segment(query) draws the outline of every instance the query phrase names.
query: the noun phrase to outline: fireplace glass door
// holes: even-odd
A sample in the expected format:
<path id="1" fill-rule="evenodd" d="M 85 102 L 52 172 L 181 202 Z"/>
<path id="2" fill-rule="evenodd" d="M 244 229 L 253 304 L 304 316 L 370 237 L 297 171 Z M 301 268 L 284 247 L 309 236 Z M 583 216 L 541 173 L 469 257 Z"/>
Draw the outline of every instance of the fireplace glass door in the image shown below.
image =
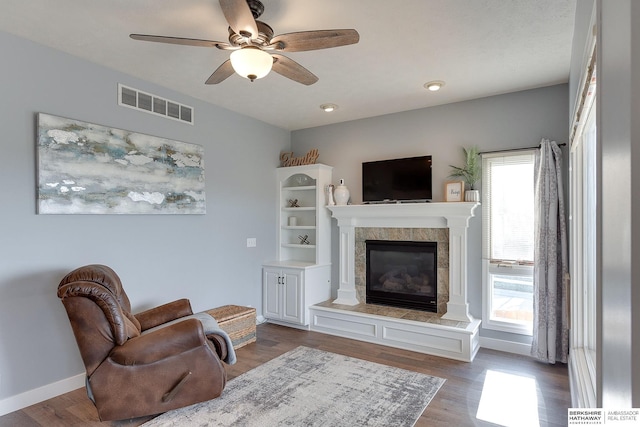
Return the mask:
<path id="1" fill-rule="evenodd" d="M 437 312 L 437 242 L 391 241 L 366 240 L 366 302 L 391 306 Z"/>

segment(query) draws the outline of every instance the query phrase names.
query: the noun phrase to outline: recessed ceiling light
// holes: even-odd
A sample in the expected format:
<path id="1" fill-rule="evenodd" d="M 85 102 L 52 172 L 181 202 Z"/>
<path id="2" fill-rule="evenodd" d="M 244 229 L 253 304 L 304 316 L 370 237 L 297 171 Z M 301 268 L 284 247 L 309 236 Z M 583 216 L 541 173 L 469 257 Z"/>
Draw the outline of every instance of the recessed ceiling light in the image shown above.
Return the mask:
<path id="1" fill-rule="evenodd" d="M 445 85 L 445 81 L 431 81 L 424 84 L 424 87 L 430 91 L 434 92 L 439 90 Z"/>
<path id="2" fill-rule="evenodd" d="M 328 103 L 330 104 L 323 104 L 319 107 L 324 111 L 327 112 L 331 112 L 337 109 L 338 107 L 337 105 Z"/>

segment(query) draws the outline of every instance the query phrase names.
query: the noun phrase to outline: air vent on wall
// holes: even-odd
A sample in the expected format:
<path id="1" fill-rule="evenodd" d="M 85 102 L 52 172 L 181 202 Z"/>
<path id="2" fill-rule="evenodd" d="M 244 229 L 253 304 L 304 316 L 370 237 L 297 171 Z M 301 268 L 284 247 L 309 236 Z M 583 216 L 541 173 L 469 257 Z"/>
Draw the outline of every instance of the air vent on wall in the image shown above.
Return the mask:
<path id="1" fill-rule="evenodd" d="M 183 122 L 193 124 L 193 107 L 188 106 L 131 88 L 118 83 L 118 101 L 119 105 L 162 116 Z"/>

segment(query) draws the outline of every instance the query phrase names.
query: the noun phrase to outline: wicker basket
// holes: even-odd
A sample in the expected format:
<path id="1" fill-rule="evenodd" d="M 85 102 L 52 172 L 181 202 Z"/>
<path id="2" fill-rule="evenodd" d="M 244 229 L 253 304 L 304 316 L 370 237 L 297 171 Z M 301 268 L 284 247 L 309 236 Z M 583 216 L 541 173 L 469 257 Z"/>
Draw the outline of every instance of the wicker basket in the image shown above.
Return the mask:
<path id="1" fill-rule="evenodd" d="M 226 332 L 230 336 L 235 350 L 256 341 L 256 308 L 233 305 L 226 305 L 221 307 L 216 308 L 206 311 L 217 321 L 220 328 Z"/>

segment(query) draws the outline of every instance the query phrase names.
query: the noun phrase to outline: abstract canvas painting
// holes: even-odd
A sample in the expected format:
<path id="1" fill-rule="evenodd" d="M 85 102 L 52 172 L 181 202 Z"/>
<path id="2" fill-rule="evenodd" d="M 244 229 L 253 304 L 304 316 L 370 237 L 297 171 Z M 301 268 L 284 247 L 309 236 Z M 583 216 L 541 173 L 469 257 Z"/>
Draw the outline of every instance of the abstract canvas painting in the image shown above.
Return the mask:
<path id="1" fill-rule="evenodd" d="M 38 164 L 38 213 L 43 214 L 202 214 L 206 213 L 205 196 L 204 150 L 201 146 L 103 126 L 51 115 L 39 112 L 37 142 Z"/>

